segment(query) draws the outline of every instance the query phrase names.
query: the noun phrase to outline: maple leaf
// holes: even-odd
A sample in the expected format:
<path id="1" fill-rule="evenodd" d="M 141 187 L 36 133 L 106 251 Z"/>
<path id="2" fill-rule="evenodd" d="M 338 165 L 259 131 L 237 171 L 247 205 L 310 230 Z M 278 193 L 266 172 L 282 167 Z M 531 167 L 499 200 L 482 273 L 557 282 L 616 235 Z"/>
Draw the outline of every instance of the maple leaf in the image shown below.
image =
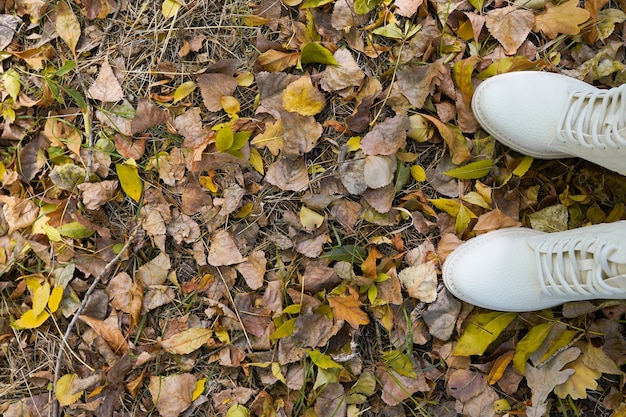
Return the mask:
<path id="1" fill-rule="evenodd" d="M 560 33 L 568 35 L 575 35 L 581 32 L 579 25 L 587 21 L 591 15 L 589 11 L 578 7 L 578 0 L 570 0 L 555 6 L 547 3 L 546 10 L 535 17 L 535 22 L 534 31 L 541 31 L 548 39 L 553 39 Z"/>
<path id="2" fill-rule="evenodd" d="M 361 324 L 365 325 L 369 323 L 369 319 L 366 313 L 360 309 L 361 303 L 359 299 L 359 295 L 357 290 L 349 286 L 349 295 L 329 296 L 327 299 L 329 304 L 333 310 L 334 318 L 344 320 L 350 324 L 354 329 L 358 329 Z"/>
<path id="3" fill-rule="evenodd" d="M 562 369 L 572 369 L 574 371 L 564 383 L 558 385 L 554 388 L 554 392 L 558 397 L 563 398 L 567 397 L 568 395 L 573 399 L 587 399 L 587 389 L 594 390 L 598 387 L 597 379 L 601 377 L 602 373 L 587 366 L 584 362 L 584 356 L 581 355 L 574 361 L 570 363 Z"/>
<path id="4" fill-rule="evenodd" d="M 491 11 L 486 14 L 486 25 L 489 31 L 501 44 L 504 48 L 507 55 L 513 55 L 526 39 L 532 28 L 535 21 L 533 13 L 531 11 L 520 9 L 514 6 L 508 6 L 506 7 L 498 8 Z"/>

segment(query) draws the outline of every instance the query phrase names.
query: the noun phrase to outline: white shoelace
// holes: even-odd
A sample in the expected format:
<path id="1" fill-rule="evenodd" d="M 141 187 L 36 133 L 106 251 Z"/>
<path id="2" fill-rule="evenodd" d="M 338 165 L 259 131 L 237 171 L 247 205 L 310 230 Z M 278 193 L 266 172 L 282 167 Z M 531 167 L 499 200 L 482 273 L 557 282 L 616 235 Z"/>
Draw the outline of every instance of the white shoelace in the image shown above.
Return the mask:
<path id="1" fill-rule="evenodd" d="M 576 143 L 588 149 L 598 148 L 604 149 L 608 146 L 614 149 L 626 146 L 626 84 L 610 90 L 602 90 L 587 92 L 570 92 L 568 98 L 570 105 L 568 109 L 561 117 L 559 124 L 560 128 L 556 136 L 564 143 L 568 141 Z"/>
<path id="2" fill-rule="evenodd" d="M 606 278 L 618 276 L 617 265 L 608 260 L 609 256 L 619 249 L 616 245 L 602 242 L 595 238 L 576 238 L 578 239 L 551 240 L 543 242 L 535 248 L 535 256 L 539 272 L 539 280 L 542 292 L 552 296 L 594 296 L 603 295 L 610 296 L 616 293 L 616 288 L 612 287 L 605 282 Z"/>

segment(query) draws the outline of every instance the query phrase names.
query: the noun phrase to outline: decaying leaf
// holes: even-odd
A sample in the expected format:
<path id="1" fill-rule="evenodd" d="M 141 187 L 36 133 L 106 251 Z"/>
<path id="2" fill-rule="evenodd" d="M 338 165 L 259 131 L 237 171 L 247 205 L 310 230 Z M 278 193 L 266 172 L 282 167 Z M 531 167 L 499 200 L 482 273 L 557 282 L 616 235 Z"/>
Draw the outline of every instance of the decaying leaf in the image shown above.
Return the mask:
<path id="1" fill-rule="evenodd" d="M 106 59 L 101 66 L 97 77 L 94 83 L 89 87 L 88 92 L 94 99 L 104 102 L 116 102 L 121 100 L 124 96 L 123 90 L 108 61 Z"/>
<path id="2" fill-rule="evenodd" d="M 236 243 L 231 234 L 225 230 L 221 230 L 215 234 L 212 239 L 208 257 L 208 261 L 210 265 L 217 266 L 231 265 L 238 264 L 244 261 L 244 259 L 237 247 Z"/>
<path id="3" fill-rule="evenodd" d="M 235 268 L 241 273 L 245 280 L 247 285 L 253 290 L 260 288 L 263 284 L 264 278 L 266 271 L 266 262 L 265 252 L 261 251 L 252 251 L 244 261 L 236 265 Z"/>
<path id="4" fill-rule="evenodd" d="M 117 191 L 119 184 L 119 182 L 115 180 L 108 180 L 97 183 L 84 183 L 77 186 L 80 191 L 81 191 L 83 203 L 88 210 L 96 210 L 113 198 Z"/>
<path id="5" fill-rule="evenodd" d="M 399 149 L 404 147 L 406 143 L 406 133 L 409 127 L 408 117 L 403 114 L 385 120 L 379 123 L 369 132 L 365 135 L 361 141 L 361 148 L 366 155 L 394 155 Z"/>
<path id="6" fill-rule="evenodd" d="M 369 320 L 366 313 L 360 309 L 361 303 L 359 300 L 359 296 L 357 291 L 351 287 L 349 287 L 349 295 L 344 294 L 336 296 L 330 296 L 327 298 L 329 304 L 333 310 L 334 317 L 339 320 L 344 320 L 350 324 L 354 329 L 358 329 L 360 325 L 365 325 L 369 323 Z"/>
<path id="7" fill-rule="evenodd" d="M 222 97 L 227 96 L 232 96 L 237 86 L 237 82 L 235 78 L 229 75 L 217 73 L 207 73 L 198 76 L 197 81 L 205 105 L 210 112 L 217 112 L 222 110 Z"/>
<path id="8" fill-rule="evenodd" d="M 79 22 L 69 5 L 66 2 L 62 1 L 57 3 L 56 12 L 56 30 L 59 35 L 67 45 L 74 56 L 76 53 L 76 46 L 81 34 L 81 30 Z"/>
<path id="9" fill-rule="evenodd" d="M 426 262 L 419 265 L 411 266 L 400 271 L 398 277 L 404 288 L 408 291 L 409 295 L 423 302 L 430 303 L 436 300 L 437 296 L 437 281 L 436 266 L 434 262 Z"/>
<path id="10" fill-rule="evenodd" d="M 574 35 L 580 33 L 580 25 L 588 20 L 590 16 L 589 11 L 578 7 L 578 0 L 569 0 L 556 6 L 549 3 L 546 6 L 546 10 L 535 17 L 535 22 L 534 31 L 541 31 L 544 35 L 550 39 L 554 38 L 560 33 L 570 35 Z"/>
<path id="11" fill-rule="evenodd" d="M 309 179 L 304 161 L 300 158 L 293 161 L 285 158 L 283 158 L 269 166 L 267 173 L 265 177 L 266 181 L 273 185 L 274 185 L 283 190 L 300 191 L 306 188 L 309 184 Z"/>
<path id="12" fill-rule="evenodd" d="M 191 401 L 196 382 L 196 378 L 191 374 L 187 373 L 162 377 L 164 376 L 151 376 L 149 383 L 149 390 L 156 408 L 162 417 L 177 417 L 191 405 Z"/>
<path id="13" fill-rule="evenodd" d="M 533 12 L 512 6 L 508 6 L 489 11 L 486 15 L 486 25 L 489 31 L 501 44 L 508 55 L 513 55 L 526 39 L 532 28 L 535 22 Z"/>

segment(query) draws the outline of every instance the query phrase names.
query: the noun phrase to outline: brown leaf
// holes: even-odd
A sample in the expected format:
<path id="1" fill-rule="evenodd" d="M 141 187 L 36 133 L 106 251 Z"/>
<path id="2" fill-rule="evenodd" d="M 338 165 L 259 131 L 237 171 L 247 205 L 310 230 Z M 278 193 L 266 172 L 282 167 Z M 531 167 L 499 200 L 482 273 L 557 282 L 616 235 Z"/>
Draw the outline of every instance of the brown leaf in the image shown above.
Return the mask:
<path id="1" fill-rule="evenodd" d="M 305 291 L 309 293 L 316 293 L 324 289 L 332 288 L 342 281 L 337 275 L 333 269 L 317 262 L 310 262 L 307 266 L 302 276 L 301 283 L 303 286 Z"/>
<path id="2" fill-rule="evenodd" d="M 107 59 L 104 62 L 101 66 L 97 77 L 94 83 L 89 87 L 88 92 L 92 98 L 105 102 L 116 102 L 124 98 L 124 93 L 121 86 L 112 69 Z"/>
<path id="3" fill-rule="evenodd" d="M 264 52 L 257 57 L 257 63 L 262 66 L 264 70 L 271 72 L 279 72 L 296 65 L 300 56 L 301 55 L 297 52 L 286 53 L 271 49 L 265 52 Z"/>
<path id="4" fill-rule="evenodd" d="M 157 106 L 148 98 L 143 98 L 139 100 L 137 107 L 136 112 L 131 124 L 131 133 L 136 134 L 142 132 L 154 126 L 162 125 L 170 121 L 170 116 L 167 111 Z"/>
<path id="5" fill-rule="evenodd" d="M 429 305 L 427 311 L 423 312 L 422 316 L 426 324 L 431 335 L 440 340 L 449 340 L 455 328 L 456 322 L 462 306 L 461 302 L 455 298 L 444 288 L 438 295 L 436 300 L 433 304 Z"/>
<path id="6" fill-rule="evenodd" d="M 260 104 L 256 111 L 257 114 L 266 113 L 272 115 L 276 120 L 280 119 L 280 112 L 284 110 L 282 103 L 282 94 L 285 88 L 292 82 L 298 79 L 298 77 L 294 75 L 281 72 L 275 73 L 265 72 L 261 72 L 256 75 L 256 82 L 259 88 Z"/>
<path id="7" fill-rule="evenodd" d="M 215 234 L 211 240 L 211 244 L 208 257 L 208 261 L 210 265 L 217 266 L 232 265 L 241 263 L 244 259 L 236 245 L 235 241 L 230 232 L 226 230 L 220 230 Z"/>
<path id="8" fill-rule="evenodd" d="M 283 158 L 278 161 L 270 165 L 265 176 L 265 180 L 269 183 L 285 191 L 300 191 L 309 186 L 309 180 L 305 162 L 302 158 L 291 160 Z"/>
<path id="9" fill-rule="evenodd" d="M 166 228 L 167 235 L 172 237 L 177 244 L 188 243 L 194 243 L 199 239 L 201 234 L 199 225 L 190 217 L 182 213 L 167 223 Z"/>
<path id="10" fill-rule="evenodd" d="M 368 185 L 364 177 L 365 159 L 361 157 L 355 157 L 355 159 L 342 162 L 339 166 L 339 176 L 342 183 L 350 194 L 359 195 L 367 189 Z"/>
<path id="11" fill-rule="evenodd" d="M 169 286 L 163 285 L 152 285 L 147 287 L 144 294 L 142 307 L 141 311 L 143 315 L 144 314 L 158 307 L 162 306 L 171 302 L 176 298 L 176 294 L 173 288 Z"/>
<path id="12" fill-rule="evenodd" d="M 345 417 L 347 406 L 344 396 L 344 386 L 338 383 L 330 383 L 324 387 L 321 393 L 317 397 L 315 404 L 315 415 L 318 417 Z"/>
<path id="13" fill-rule="evenodd" d="M 191 405 L 192 395 L 195 388 L 196 379 L 192 374 L 184 373 L 185 374 L 171 375 L 166 377 L 158 376 L 150 376 L 149 390 L 157 410 L 162 417 L 176 417 Z"/>
<path id="14" fill-rule="evenodd" d="M 89 210 L 96 210 L 114 197 L 118 190 L 119 181 L 115 180 L 107 180 L 96 183 L 86 183 L 80 184 L 76 187 L 81 191 L 81 198 L 85 207 Z"/>
<path id="15" fill-rule="evenodd" d="M 416 392 L 429 392 L 430 388 L 427 383 L 423 372 L 417 372 L 417 378 L 413 378 L 402 375 L 392 369 L 386 369 L 381 366 L 376 366 L 375 373 L 380 383 L 382 391 L 382 400 L 387 404 L 392 406 L 399 404 Z"/>
<path id="16" fill-rule="evenodd" d="M 210 208 L 213 206 L 211 197 L 199 184 L 194 178 L 189 178 L 186 186 L 182 194 L 182 212 L 187 215 L 191 216 L 199 212 L 204 208 Z"/>
<path id="17" fill-rule="evenodd" d="M 175 118 L 172 123 L 174 127 L 185 139 L 182 147 L 189 148 L 196 148 L 206 143 L 208 133 L 202 125 L 201 116 L 201 111 L 199 107 L 194 107 L 189 109 L 182 115 Z"/>
<path id="18" fill-rule="evenodd" d="M 256 392 L 256 391 L 250 388 L 242 387 L 235 387 L 235 388 L 223 390 L 212 394 L 212 398 L 215 409 L 217 410 L 220 416 L 226 416 L 229 408 L 235 404 L 246 404 Z"/>
<path id="19" fill-rule="evenodd" d="M 124 354 L 128 349 L 128 343 L 119 329 L 104 321 L 96 319 L 92 317 L 84 315 L 80 315 L 79 318 L 91 327 L 98 335 L 102 337 L 114 352 L 120 355 Z"/>
<path id="20" fill-rule="evenodd" d="M 312 348 L 325 345 L 338 329 L 334 329 L 332 320 L 325 315 L 309 312 L 308 313 L 299 315 L 296 321 L 291 339 L 299 347 L 305 347 Z"/>
<path id="21" fill-rule="evenodd" d="M 503 228 L 522 226 L 520 222 L 508 216 L 497 208 L 479 216 L 476 224 L 473 229 L 477 235 Z"/>
<path id="22" fill-rule="evenodd" d="M 406 145 L 406 133 L 409 127 L 409 121 L 406 114 L 402 114 L 382 121 L 384 122 L 377 123 L 373 129 L 365 135 L 361 141 L 361 148 L 366 155 L 394 155 L 398 150 Z"/>
<path id="23" fill-rule="evenodd" d="M 100 19 L 104 19 L 108 14 L 115 12 L 117 5 L 114 0 L 80 0 L 83 7 L 82 12 L 88 20 Z"/>
<path id="24" fill-rule="evenodd" d="M 126 313 L 130 312 L 131 295 L 130 292 L 133 286 L 133 282 L 130 276 L 125 272 L 120 272 L 111 279 L 107 285 L 106 289 L 111 307 Z"/>
<path id="25" fill-rule="evenodd" d="M 237 82 L 235 78 L 228 75 L 217 73 L 209 73 L 205 74 L 202 74 L 197 77 L 197 82 L 200 89 L 204 104 L 210 112 L 217 112 L 222 110 L 221 100 L 223 96 L 232 96 L 237 86 Z"/>
<path id="26" fill-rule="evenodd" d="M 451 372 L 448 378 L 446 389 L 448 393 L 461 402 L 465 402 L 479 394 L 487 387 L 487 382 L 484 375 L 476 371 L 461 369 L 456 369 Z"/>
<path id="27" fill-rule="evenodd" d="M 386 213 L 390 211 L 395 197 L 396 192 L 395 188 L 391 183 L 385 186 L 380 188 L 374 189 L 368 188 L 362 195 L 369 205 L 373 208 L 380 213 Z"/>
<path id="28" fill-rule="evenodd" d="M 486 386 L 479 394 L 464 402 L 457 400 L 455 406 L 455 410 L 460 414 L 469 416 L 484 417 L 496 417 L 500 416 L 494 411 L 494 402 L 500 398 L 491 386 Z"/>
<path id="29" fill-rule="evenodd" d="M 425 65 L 405 65 L 401 66 L 397 73 L 397 87 L 405 98 L 417 109 L 422 109 L 427 98 L 433 91 L 436 86 L 442 81 L 445 71 L 445 66 L 443 62 L 443 57 L 435 62 Z"/>
<path id="30" fill-rule="evenodd" d="M 350 234 L 354 232 L 354 227 L 359 219 L 362 208 L 361 204 L 350 200 L 342 199 L 331 206 L 331 214 L 346 230 Z"/>
<path id="31" fill-rule="evenodd" d="M 76 55 L 76 46 L 81 34 L 81 28 L 77 18 L 68 4 L 64 2 L 58 2 L 56 9 L 57 14 L 56 17 L 56 31 L 61 38 L 66 43 L 73 55 Z"/>
<path id="32" fill-rule="evenodd" d="M 213 334 L 212 330 L 198 327 L 196 328 L 191 328 L 175 334 L 161 341 L 161 347 L 166 351 L 173 354 L 182 355 L 188 354 L 198 349 L 210 340 Z"/>
<path id="33" fill-rule="evenodd" d="M 244 261 L 234 267 L 238 270 L 243 277 L 246 283 L 253 291 L 262 287 L 266 270 L 266 263 L 265 252 L 258 250 L 250 253 Z"/>
<path id="34" fill-rule="evenodd" d="M 4 217 L 9 227 L 7 234 L 9 235 L 14 231 L 28 227 L 37 219 L 39 213 L 39 209 L 33 201 L 29 199 L 24 199 L 4 195 L 0 195 L 0 203 L 2 203 L 2 210 Z"/>
<path id="35" fill-rule="evenodd" d="M 282 148 L 285 158 L 294 159 L 310 151 L 314 148 L 322 134 L 323 128 L 321 124 L 316 121 L 314 117 L 310 116 L 303 116 L 297 113 L 281 112 L 281 116 L 283 129 L 283 144 Z"/>
<path id="36" fill-rule="evenodd" d="M 518 49 L 526 39 L 532 28 L 535 22 L 534 15 L 531 11 L 520 9 L 514 6 L 505 6 L 507 7 L 497 8 L 490 11 L 486 14 L 486 25 L 491 35 L 499 41 L 503 47 L 507 55 L 514 55 Z"/>
<path id="37" fill-rule="evenodd" d="M 578 7 L 578 0 L 569 0 L 556 6 L 549 3 L 546 6 L 546 10 L 535 17 L 535 22 L 534 31 L 541 31 L 547 38 L 552 39 L 556 37 L 559 33 L 569 35 L 575 35 L 579 33 L 580 29 L 579 25 L 587 21 L 590 17 L 590 11 Z"/>
<path id="38" fill-rule="evenodd" d="M 349 50 L 345 48 L 341 48 L 334 53 L 334 57 L 338 64 L 333 66 L 327 66 L 323 73 L 320 81 L 320 85 L 323 90 L 331 92 L 338 91 L 351 87 L 359 86 L 365 77 L 364 73 L 360 68 Z"/>
<path id="39" fill-rule="evenodd" d="M 330 306 L 332 308 L 335 319 L 339 320 L 343 320 L 349 323 L 355 330 L 358 329 L 360 325 L 366 325 L 370 322 L 368 316 L 361 308 L 361 303 L 359 299 L 359 295 L 356 289 L 349 287 L 349 295 L 344 294 L 337 296 L 328 296 L 327 299 Z"/>
<path id="40" fill-rule="evenodd" d="M 114 134 L 114 141 L 116 149 L 124 158 L 137 160 L 141 159 L 141 158 L 145 151 L 145 147 L 147 140 L 145 137 L 141 137 L 134 141 L 118 133 Z"/>
<path id="41" fill-rule="evenodd" d="M 136 275 L 137 280 L 144 286 L 160 285 L 164 284 L 171 266 L 169 256 L 165 253 L 162 252 L 152 260 L 138 268 Z"/>

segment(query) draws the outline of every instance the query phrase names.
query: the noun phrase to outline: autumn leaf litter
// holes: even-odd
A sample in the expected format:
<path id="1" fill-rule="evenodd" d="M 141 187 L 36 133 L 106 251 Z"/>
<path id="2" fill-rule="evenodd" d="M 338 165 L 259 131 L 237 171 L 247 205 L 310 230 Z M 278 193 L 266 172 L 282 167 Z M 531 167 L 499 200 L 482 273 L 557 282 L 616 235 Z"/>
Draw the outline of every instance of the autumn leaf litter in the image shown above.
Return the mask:
<path id="1" fill-rule="evenodd" d="M 604 87 L 624 83 L 623 42 L 624 4 L 602 0 L 550 2 L 479 2 L 310 0 L 207 2 L 148 2 L 15 0 L 1 11 L 2 98 L 0 256 L 2 298 L 0 408 L 3 415 L 162 416 L 222 415 L 237 416 L 472 415 L 619 415 L 623 414 L 624 303 L 613 301 L 572 303 L 547 311 L 517 314 L 482 311 L 453 298 L 441 284 L 440 271 L 446 256 L 465 239 L 496 229 L 520 225 L 553 231 L 624 218 L 626 180 L 580 160 L 536 161 L 502 147 L 480 129 L 469 108 L 474 88 L 481 80 L 499 73 L 530 69 L 559 72 Z"/>

